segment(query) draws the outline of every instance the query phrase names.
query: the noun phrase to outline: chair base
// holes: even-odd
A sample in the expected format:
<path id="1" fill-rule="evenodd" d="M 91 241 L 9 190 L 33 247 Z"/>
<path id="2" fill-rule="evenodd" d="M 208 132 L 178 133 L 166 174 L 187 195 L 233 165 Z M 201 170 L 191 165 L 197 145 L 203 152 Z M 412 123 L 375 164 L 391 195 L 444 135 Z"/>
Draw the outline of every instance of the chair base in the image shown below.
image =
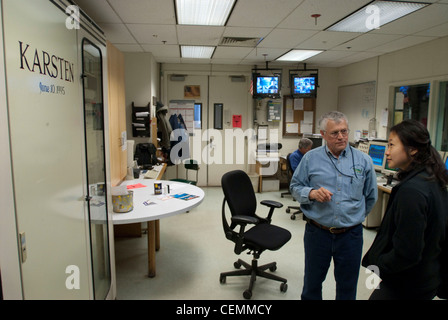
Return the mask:
<path id="1" fill-rule="evenodd" d="M 281 292 L 287 292 L 287 280 L 281 277 L 272 274 L 264 271 L 268 269 L 273 272 L 277 269 L 276 262 L 274 262 L 260 266 L 258 266 L 258 259 L 253 259 L 251 265 L 240 259 L 234 263 L 234 267 L 238 269 L 242 266 L 246 269 L 226 272 L 220 274 L 220 283 L 225 284 L 227 276 L 239 276 L 250 275 L 251 277 L 248 289 L 243 292 L 243 298 L 250 299 L 252 295 L 252 290 L 257 276 L 281 282 L 280 289 Z"/>
<path id="2" fill-rule="evenodd" d="M 291 220 L 295 220 L 296 219 L 296 215 L 303 213 L 301 209 L 299 208 L 301 207 L 295 206 L 288 206 L 286 210 L 287 213 L 289 213 L 292 211 L 290 210 L 295 210 L 292 214 L 290 218 Z"/>

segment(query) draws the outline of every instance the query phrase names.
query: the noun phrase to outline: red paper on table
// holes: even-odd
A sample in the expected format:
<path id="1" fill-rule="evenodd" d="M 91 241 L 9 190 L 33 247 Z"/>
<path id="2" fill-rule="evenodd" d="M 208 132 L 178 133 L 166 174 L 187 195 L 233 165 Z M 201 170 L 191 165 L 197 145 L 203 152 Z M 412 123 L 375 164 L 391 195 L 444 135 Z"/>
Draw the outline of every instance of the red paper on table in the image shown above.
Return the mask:
<path id="1" fill-rule="evenodd" d="M 127 189 L 134 189 L 139 188 L 146 187 L 146 186 L 140 183 L 137 184 L 129 185 L 128 184 Z"/>
<path id="2" fill-rule="evenodd" d="M 236 128 L 241 128 L 242 126 L 242 115 L 233 115 L 233 127 Z"/>

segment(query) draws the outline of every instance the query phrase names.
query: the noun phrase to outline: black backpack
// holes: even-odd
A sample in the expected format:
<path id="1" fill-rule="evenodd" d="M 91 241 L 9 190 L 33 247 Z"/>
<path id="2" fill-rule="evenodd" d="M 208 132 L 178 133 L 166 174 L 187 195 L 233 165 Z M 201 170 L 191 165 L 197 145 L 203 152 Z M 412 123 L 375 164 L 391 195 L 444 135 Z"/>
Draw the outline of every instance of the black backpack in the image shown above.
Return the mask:
<path id="1" fill-rule="evenodd" d="M 150 143 L 140 143 L 136 145 L 136 148 L 134 156 L 134 160 L 136 160 L 138 165 L 143 167 L 143 169 L 149 168 L 153 165 L 157 164 L 156 152 L 156 148 L 154 144 Z"/>

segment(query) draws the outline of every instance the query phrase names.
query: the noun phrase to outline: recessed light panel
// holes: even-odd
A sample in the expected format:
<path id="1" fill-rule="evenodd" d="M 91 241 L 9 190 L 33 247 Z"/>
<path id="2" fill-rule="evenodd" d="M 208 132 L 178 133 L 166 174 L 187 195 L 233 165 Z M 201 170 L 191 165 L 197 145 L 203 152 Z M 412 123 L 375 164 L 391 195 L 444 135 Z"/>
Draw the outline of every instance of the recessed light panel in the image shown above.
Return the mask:
<path id="1" fill-rule="evenodd" d="M 189 58 L 206 59 L 210 59 L 212 56 L 215 49 L 215 47 L 203 46 L 181 46 L 181 52 L 182 58 Z"/>
<path id="2" fill-rule="evenodd" d="M 320 50 L 292 50 L 275 60 L 279 61 L 303 61 L 322 52 L 324 52 Z"/>
<path id="3" fill-rule="evenodd" d="M 427 3 L 392 1 L 375 1 L 364 7 L 340 21 L 329 27 L 327 30 L 333 31 L 350 32 L 356 32 L 363 33 L 368 32 L 374 29 L 377 29 L 386 24 L 407 15 L 428 5 Z"/>
<path id="4" fill-rule="evenodd" d="M 175 0 L 178 24 L 182 25 L 203 25 L 224 26 L 231 12 L 236 0 Z"/>

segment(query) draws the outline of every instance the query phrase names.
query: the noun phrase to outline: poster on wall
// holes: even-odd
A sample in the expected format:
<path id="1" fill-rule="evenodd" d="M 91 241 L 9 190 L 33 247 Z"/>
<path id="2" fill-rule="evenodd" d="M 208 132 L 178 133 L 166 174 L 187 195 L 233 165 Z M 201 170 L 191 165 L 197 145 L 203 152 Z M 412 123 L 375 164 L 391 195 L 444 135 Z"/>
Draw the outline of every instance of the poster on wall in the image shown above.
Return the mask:
<path id="1" fill-rule="evenodd" d="M 184 98 L 189 99 L 199 99 L 200 97 L 200 86 L 198 85 L 188 85 L 184 86 Z"/>
<path id="2" fill-rule="evenodd" d="M 242 115 L 233 115 L 233 128 L 241 128 L 242 126 Z"/>

